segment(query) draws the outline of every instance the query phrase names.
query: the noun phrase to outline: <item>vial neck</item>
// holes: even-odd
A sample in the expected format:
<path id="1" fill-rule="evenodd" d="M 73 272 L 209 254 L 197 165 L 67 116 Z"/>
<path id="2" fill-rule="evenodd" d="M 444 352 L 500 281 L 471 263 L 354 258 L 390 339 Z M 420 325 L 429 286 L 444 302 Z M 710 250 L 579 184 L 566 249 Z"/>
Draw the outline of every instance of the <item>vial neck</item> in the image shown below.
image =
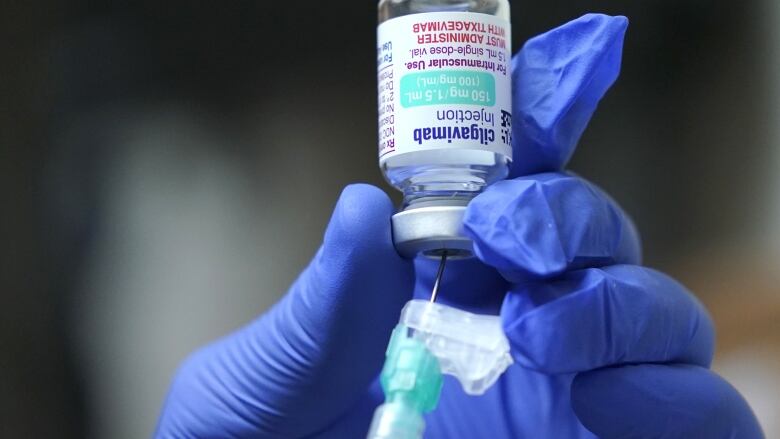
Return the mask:
<path id="1" fill-rule="evenodd" d="M 451 185 L 438 185 L 412 186 L 405 188 L 402 208 L 404 210 L 422 207 L 437 206 L 465 206 L 485 188 L 485 184 L 453 184 Z"/>

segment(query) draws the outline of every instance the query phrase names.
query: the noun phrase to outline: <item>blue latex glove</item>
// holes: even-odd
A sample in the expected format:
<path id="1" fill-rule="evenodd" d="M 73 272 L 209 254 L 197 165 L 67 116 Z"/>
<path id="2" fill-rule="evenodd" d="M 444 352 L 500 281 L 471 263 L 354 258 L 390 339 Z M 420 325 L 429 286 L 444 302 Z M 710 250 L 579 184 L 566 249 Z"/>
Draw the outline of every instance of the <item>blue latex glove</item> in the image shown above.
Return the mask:
<path id="1" fill-rule="evenodd" d="M 713 351 L 713 327 L 705 310 L 682 286 L 657 271 L 640 266 L 640 243 L 630 219 L 606 194 L 576 176 L 561 172 L 599 101 L 618 75 L 626 19 L 591 14 L 529 41 L 514 60 L 514 179 L 496 184 L 469 204 L 465 223 L 475 242 L 479 260 L 449 262 L 441 292 L 442 301 L 476 312 L 500 312 L 517 363 L 482 397 L 466 397 L 455 380 L 447 379 L 438 409 L 427 417 L 426 438 L 628 438 L 762 438 L 762 433 L 748 405 L 730 385 L 708 369 Z M 341 196 L 319 252 L 282 301 L 249 326 L 193 354 L 178 371 L 158 424 L 157 437 L 364 437 L 374 408 L 383 401 L 376 380 L 390 333 L 412 291 L 426 298 L 430 291 L 436 262 L 402 260 L 393 249 L 389 226 L 393 208 L 387 196 L 375 187 L 350 185 Z"/>

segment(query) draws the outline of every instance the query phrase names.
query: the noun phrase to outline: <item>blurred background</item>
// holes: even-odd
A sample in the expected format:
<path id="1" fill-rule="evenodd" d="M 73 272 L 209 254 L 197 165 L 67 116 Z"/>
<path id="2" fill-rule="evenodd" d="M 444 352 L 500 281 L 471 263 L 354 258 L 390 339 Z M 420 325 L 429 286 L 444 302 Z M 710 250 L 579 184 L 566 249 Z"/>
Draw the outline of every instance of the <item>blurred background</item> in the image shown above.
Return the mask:
<path id="1" fill-rule="evenodd" d="M 170 378 L 178 362 L 194 348 L 244 324 L 277 300 L 314 252 L 341 187 L 357 180 L 385 186 L 376 164 L 375 69 L 375 1 L 289 2 L 198 2 L 172 1 L 98 2 L 49 0 L 41 2 L 4 1 L 0 6 L 0 300 L 0 437 L 135 438 L 150 436 Z M 656 0 L 643 2 L 564 0 L 513 2 L 514 48 L 535 35 L 589 11 L 627 15 L 630 20 L 621 79 L 604 99 L 570 167 L 610 191 L 634 217 L 643 235 L 647 264 L 671 273 L 691 288 L 712 311 L 720 336 L 715 367 L 748 397 L 770 437 L 780 437 L 780 111 L 780 3 L 775 0 Z"/>

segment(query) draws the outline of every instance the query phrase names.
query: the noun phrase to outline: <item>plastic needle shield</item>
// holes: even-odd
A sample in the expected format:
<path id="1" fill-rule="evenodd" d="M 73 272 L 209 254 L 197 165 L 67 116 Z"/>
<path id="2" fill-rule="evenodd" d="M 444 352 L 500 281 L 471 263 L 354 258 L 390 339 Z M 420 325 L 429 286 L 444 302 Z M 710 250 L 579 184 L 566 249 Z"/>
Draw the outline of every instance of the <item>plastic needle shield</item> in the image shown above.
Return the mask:
<path id="1" fill-rule="evenodd" d="M 409 336 L 422 342 L 426 347 L 439 361 L 442 373 L 456 377 L 467 394 L 479 395 L 485 392 L 500 376 L 512 362 L 509 344 L 502 328 L 499 316 L 473 314 L 443 305 L 422 300 L 414 300 L 407 303 L 403 310 L 399 324 L 409 328 Z"/>
<path id="2" fill-rule="evenodd" d="M 422 415 L 435 409 L 442 389 L 442 374 L 448 374 L 456 377 L 467 394 L 480 395 L 490 388 L 512 362 L 508 341 L 505 336 L 498 316 L 477 315 L 439 304 L 422 300 L 414 300 L 407 303 L 403 309 L 400 321 L 393 332 L 386 354 L 386 359 L 380 378 L 386 401 L 375 412 L 368 436 L 369 439 L 421 439 L 425 424 Z"/>

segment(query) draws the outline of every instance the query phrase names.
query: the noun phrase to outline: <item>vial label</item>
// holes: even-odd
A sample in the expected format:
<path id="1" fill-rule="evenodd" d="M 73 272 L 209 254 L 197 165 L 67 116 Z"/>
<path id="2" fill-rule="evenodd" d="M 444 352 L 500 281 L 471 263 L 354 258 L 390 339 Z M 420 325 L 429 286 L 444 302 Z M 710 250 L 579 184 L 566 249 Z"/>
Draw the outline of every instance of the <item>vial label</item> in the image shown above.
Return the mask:
<path id="1" fill-rule="evenodd" d="M 378 28 L 377 66 L 378 72 L 379 153 L 380 163 L 395 155 L 417 151 L 440 149 L 463 149 L 491 151 L 511 158 L 511 73 L 509 67 L 511 48 L 510 24 L 506 20 L 486 14 L 463 12 L 434 12 L 408 15 L 385 21 Z"/>

